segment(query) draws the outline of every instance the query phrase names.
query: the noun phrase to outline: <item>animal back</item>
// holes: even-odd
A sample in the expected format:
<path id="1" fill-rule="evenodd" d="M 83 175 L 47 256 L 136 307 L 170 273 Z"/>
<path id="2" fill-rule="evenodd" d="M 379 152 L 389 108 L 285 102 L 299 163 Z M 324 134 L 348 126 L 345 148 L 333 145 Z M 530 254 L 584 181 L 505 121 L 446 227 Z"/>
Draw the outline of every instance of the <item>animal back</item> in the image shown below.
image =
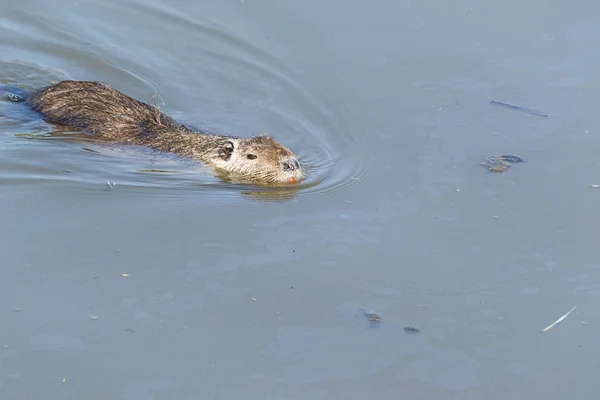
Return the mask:
<path id="1" fill-rule="evenodd" d="M 104 139 L 126 141 L 135 140 L 142 132 L 149 123 L 177 124 L 169 117 L 161 113 L 158 109 L 124 94 L 101 82 L 81 81 L 63 81 L 34 92 L 27 99 L 28 104 L 49 122 L 69 126 Z"/>

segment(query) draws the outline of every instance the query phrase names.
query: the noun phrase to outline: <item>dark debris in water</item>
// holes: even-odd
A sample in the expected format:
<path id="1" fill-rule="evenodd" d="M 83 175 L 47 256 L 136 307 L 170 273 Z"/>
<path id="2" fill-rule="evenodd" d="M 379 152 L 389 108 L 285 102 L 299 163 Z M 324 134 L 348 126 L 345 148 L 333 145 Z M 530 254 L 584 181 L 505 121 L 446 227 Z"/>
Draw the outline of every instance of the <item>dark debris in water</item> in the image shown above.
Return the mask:
<path id="1" fill-rule="evenodd" d="M 505 155 L 501 155 L 490 157 L 491 158 L 497 160 L 498 160 L 511 163 L 518 163 L 525 162 L 524 158 L 520 156 L 508 154 L 503 154 Z"/>
<path id="2" fill-rule="evenodd" d="M 406 326 L 405 328 L 404 326 L 404 331 L 409 334 L 416 334 L 420 333 L 420 329 L 414 326 Z"/>
<path id="3" fill-rule="evenodd" d="M 485 167 L 492 172 L 503 172 L 510 168 L 512 163 L 520 163 L 525 162 L 525 159 L 521 156 L 509 154 L 498 155 L 489 157 L 479 164 Z"/>
<path id="4" fill-rule="evenodd" d="M 88 152 L 100 154 L 100 152 L 96 150 L 90 149 L 92 148 L 82 147 L 81 149 Z"/>
<path id="5" fill-rule="evenodd" d="M 489 103 L 493 105 L 499 106 L 510 109 L 522 111 L 531 114 L 544 117 L 548 117 L 548 114 L 528 108 L 523 107 L 503 102 L 493 100 L 489 102 Z"/>

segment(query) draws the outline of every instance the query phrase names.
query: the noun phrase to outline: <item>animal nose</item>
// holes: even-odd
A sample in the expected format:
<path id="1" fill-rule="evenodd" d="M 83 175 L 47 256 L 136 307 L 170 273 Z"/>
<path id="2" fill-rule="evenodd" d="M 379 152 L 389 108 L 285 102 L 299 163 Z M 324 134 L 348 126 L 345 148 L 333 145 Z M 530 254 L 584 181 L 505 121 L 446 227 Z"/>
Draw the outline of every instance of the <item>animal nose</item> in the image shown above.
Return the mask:
<path id="1" fill-rule="evenodd" d="M 284 171 L 293 171 L 299 169 L 299 164 L 297 160 L 293 159 L 288 159 L 290 160 L 287 160 L 282 163 L 282 167 Z"/>

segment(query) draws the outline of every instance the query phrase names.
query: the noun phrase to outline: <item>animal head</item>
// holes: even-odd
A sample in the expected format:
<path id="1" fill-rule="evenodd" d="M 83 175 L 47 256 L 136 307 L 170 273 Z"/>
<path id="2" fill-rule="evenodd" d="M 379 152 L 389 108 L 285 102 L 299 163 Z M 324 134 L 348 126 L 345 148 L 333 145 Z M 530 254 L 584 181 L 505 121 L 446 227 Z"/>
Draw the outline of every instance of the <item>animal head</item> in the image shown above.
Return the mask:
<path id="1" fill-rule="evenodd" d="M 270 184 L 284 184 L 297 183 L 304 177 L 302 169 L 295 155 L 287 148 L 269 136 L 261 135 L 248 138 L 229 138 L 220 143 L 217 156 L 213 163 L 218 167 L 230 173 L 237 174 L 247 177 L 254 181 Z"/>

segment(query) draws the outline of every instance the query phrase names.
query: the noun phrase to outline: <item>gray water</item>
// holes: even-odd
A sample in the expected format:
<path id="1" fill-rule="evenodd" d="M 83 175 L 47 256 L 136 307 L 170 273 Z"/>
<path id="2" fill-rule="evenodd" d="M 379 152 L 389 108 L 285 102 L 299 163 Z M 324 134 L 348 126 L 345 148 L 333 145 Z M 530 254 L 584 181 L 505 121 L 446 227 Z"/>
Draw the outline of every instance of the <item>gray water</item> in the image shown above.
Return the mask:
<path id="1" fill-rule="evenodd" d="M 32 87 L 67 78 L 103 81 L 143 101 L 151 102 L 154 94 L 163 111 L 184 122 L 212 130 L 246 136 L 266 131 L 294 151 L 309 171 L 307 182 L 296 189 L 276 192 L 222 182 L 197 163 L 136 148 L 114 148 L 71 141 L 28 138 L 53 129 L 21 105 L 0 100 L 0 399 L 303 399 L 532 399 L 596 398 L 600 371 L 599 326 L 600 275 L 598 219 L 600 172 L 598 110 L 600 106 L 600 6 L 599 2 L 486 1 L 240 1 L 130 0 L 120 1 L 4 1 L 0 18 L 0 82 Z M 487 157 L 504 153 L 518 154 L 528 161 L 493 174 L 478 164 Z M 548 118 L 491 105 L 491 99 L 547 112 Z M 576 305 L 576 310 L 548 332 L 540 331 Z M 374 310 L 382 322 L 370 323 L 361 310 Z M 403 331 L 407 326 L 419 328 L 417 335 Z"/>

